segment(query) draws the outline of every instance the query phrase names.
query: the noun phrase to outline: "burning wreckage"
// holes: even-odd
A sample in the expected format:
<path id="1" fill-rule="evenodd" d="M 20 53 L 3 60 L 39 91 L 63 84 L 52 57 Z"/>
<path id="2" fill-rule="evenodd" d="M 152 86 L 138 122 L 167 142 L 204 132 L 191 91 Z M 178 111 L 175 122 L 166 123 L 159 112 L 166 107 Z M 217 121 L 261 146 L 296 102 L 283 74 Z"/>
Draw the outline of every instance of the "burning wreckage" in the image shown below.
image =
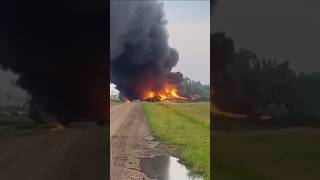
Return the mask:
<path id="1" fill-rule="evenodd" d="M 163 4 L 156 1 L 131 2 L 125 1 L 111 1 L 111 60 L 110 64 L 111 72 L 111 83 L 115 84 L 117 89 L 120 91 L 120 95 L 123 99 L 132 100 L 159 101 L 171 99 L 191 99 L 184 96 L 183 89 L 180 84 L 183 80 L 183 75 L 179 72 L 171 72 L 172 68 L 177 65 L 179 58 L 178 52 L 174 49 L 169 47 L 168 42 L 168 36 L 166 28 L 166 21 L 164 17 Z"/>
<path id="2" fill-rule="evenodd" d="M 188 98 L 180 96 L 177 93 L 177 89 L 173 87 L 170 87 L 166 86 L 164 90 L 160 92 L 149 91 L 147 92 L 145 97 L 144 100 L 149 101 L 153 101 L 151 102 L 157 101 L 161 101 L 169 99 L 188 99 Z"/>

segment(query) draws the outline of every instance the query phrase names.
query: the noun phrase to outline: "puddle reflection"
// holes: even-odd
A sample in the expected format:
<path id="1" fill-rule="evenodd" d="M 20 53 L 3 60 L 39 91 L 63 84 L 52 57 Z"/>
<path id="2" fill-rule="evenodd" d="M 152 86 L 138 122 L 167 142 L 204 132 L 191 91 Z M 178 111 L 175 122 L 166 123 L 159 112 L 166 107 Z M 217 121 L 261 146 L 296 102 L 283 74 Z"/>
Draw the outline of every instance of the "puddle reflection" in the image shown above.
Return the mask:
<path id="1" fill-rule="evenodd" d="M 140 162 L 140 166 L 142 170 L 148 177 L 149 178 L 160 180 L 201 180 L 203 179 L 199 176 L 190 176 L 189 173 L 188 169 L 183 165 L 178 162 L 179 159 L 174 157 L 168 156 L 156 156 L 152 158 L 143 158 Z"/>

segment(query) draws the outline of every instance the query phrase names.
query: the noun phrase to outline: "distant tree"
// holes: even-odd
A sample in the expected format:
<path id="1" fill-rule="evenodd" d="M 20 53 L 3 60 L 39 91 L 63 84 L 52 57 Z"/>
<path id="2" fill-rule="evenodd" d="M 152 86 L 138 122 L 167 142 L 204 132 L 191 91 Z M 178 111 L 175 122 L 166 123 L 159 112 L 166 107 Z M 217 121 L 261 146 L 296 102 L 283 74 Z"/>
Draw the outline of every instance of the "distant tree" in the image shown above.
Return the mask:
<path id="1" fill-rule="evenodd" d="M 213 44 L 213 81 L 212 88 L 213 99 L 218 106 L 225 110 L 230 110 L 236 112 L 249 112 L 251 106 L 254 112 L 256 112 L 273 107 L 285 107 L 291 115 L 297 114 L 310 115 L 315 115 L 320 116 L 320 72 L 310 73 L 295 73 L 290 67 L 289 59 L 282 62 L 274 59 L 260 58 L 251 50 L 244 48 L 239 48 L 239 50 L 235 50 L 233 40 L 226 37 L 224 33 L 212 34 Z M 193 84 L 191 80 L 185 78 L 185 91 L 192 93 L 199 93 L 197 83 Z M 247 105 L 247 111 L 242 109 Z"/>
<path id="2" fill-rule="evenodd" d="M 210 86 L 208 85 L 202 85 L 200 81 L 196 81 L 189 79 L 191 78 L 185 77 L 181 84 L 183 88 L 185 95 L 190 96 L 199 96 L 201 98 L 205 99 L 209 99 L 210 97 Z"/>
<path id="3" fill-rule="evenodd" d="M 289 65 L 289 61 L 279 62 L 275 60 L 262 58 L 260 60 L 255 53 L 247 49 L 241 48 L 235 55 L 235 60 L 224 70 L 226 75 L 223 77 L 232 77 L 228 79 L 224 78 L 224 80 L 232 83 L 234 85 L 229 85 L 229 88 L 225 88 L 224 91 L 236 93 L 239 94 L 235 97 L 247 97 L 253 105 L 256 111 L 266 108 L 274 103 L 281 105 L 283 104 L 294 109 L 298 108 L 300 101 L 299 95 L 294 83 L 297 78 L 294 72 Z M 224 84 L 228 84 L 227 82 L 223 82 Z"/>

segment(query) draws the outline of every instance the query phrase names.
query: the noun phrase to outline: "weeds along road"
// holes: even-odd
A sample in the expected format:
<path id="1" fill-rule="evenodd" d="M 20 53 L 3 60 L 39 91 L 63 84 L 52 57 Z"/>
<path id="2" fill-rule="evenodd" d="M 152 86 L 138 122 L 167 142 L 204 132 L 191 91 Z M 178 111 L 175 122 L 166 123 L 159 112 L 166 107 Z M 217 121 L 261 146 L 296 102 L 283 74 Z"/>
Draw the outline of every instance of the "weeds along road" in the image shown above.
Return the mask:
<path id="1" fill-rule="evenodd" d="M 138 180 L 147 179 L 147 178 L 141 171 L 139 165 L 140 159 L 151 154 L 161 153 L 162 149 L 159 147 L 149 147 L 150 140 L 148 140 L 151 136 L 146 122 L 143 108 L 143 104 L 138 102 L 132 102 L 128 103 L 120 104 L 116 105 L 112 105 L 110 111 L 110 134 L 111 156 L 110 160 L 111 162 L 111 167 L 110 172 L 111 180 L 123 180 L 134 179 Z"/>
<path id="2" fill-rule="evenodd" d="M 99 180 L 106 179 L 107 166 L 106 137 L 104 128 L 99 127 L 85 128 L 69 128 L 63 131 L 49 132 L 37 135 L 26 137 L 16 137 L 0 138 L 0 179 L 3 180 L 83 180 Z"/>

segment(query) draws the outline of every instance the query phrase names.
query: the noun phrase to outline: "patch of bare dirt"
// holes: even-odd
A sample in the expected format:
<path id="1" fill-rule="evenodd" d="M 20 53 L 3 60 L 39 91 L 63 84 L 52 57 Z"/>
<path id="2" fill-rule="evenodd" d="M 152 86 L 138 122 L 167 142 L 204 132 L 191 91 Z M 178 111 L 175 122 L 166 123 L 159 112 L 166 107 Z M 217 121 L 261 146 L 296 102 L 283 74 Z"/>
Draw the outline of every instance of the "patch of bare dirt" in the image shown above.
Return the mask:
<path id="1" fill-rule="evenodd" d="M 111 180 L 139 180 L 148 179 L 141 170 L 139 163 L 142 158 L 154 155 L 164 155 L 168 153 L 163 146 L 159 142 L 154 140 L 152 136 L 146 123 L 146 121 L 142 103 L 134 102 L 111 106 L 110 113 L 110 131 L 111 159 L 110 157 L 111 165 L 110 172 Z"/>
<path id="2" fill-rule="evenodd" d="M 106 137 L 105 130 L 99 126 L 94 128 L 69 128 L 62 131 L 49 132 L 39 135 L 27 137 L 1 138 L 0 141 L 0 179 L 3 180 L 82 180 L 99 180 L 106 179 L 107 175 L 107 160 Z"/>

